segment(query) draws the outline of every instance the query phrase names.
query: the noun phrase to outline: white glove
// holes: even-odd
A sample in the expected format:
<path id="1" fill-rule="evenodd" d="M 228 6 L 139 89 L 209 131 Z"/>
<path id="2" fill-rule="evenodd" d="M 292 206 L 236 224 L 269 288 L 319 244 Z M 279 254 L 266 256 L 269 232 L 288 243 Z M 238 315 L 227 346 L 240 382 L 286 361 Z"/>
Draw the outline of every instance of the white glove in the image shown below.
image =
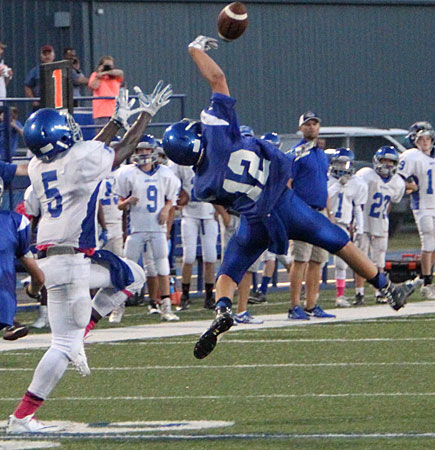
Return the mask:
<path id="1" fill-rule="evenodd" d="M 170 102 L 170 98 L 173 93 L 171 84 L 169 84 L 163 87 L 163 82 L 164 81 L 160 80 L 155 87 L 153 92 L 150 94 L 143 94 L 142 90 L 137 86 L 134 87 L 134 90 L 138 97 L 140 107 L 139 109 L 148 113 L 152 117 L 156 114 L 159 109 L 166 105 Z"/>
<path id="2" fill-rule="evenodd" d="M 134 115 L 143 110 L 141 108 L 131 109 L 134 104 L 136 100 L 134 99 L 129 100 L 128 89 L 124 88 L 121 88 L 119 94 L 116 99 L 115 111 L 111 119 L 116 122 L 122 127 L 128 130 L 130 126 L 128 122 L 129 117 Z"/>
<path id="3" fill-rule="evenodd" d="M 201 50 L 205 52 L 211 49 L 217 49 L 218 47 L 218 42 L 216 39 L 201 35 L 198 35 L 195 40 L 191 42 L 188 46 L 190 48 L 195 48 Z"/>

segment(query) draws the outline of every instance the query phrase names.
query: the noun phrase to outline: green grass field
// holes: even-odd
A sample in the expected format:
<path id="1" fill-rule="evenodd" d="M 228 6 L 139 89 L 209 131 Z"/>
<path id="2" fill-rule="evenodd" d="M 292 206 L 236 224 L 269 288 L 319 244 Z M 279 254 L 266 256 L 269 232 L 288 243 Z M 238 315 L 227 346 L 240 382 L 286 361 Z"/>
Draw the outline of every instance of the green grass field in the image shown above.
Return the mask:
<path id="1" fill-rule="evenodd" d="M 434 417 L 435 410 L 434 371 L 435 359 L 433 334 L 435 315 L 422 316 L 285 328 L 241 331 L 227 334 L 209 357 L 201 361 L 194 359 L 192 352 L 197 336 L 87 345 L 87 354 L 93 374 L 84 379 L 72 370 L 68 371 L 38 414 L 41 421 L 66 420 L 86 424 L 91 423 L 102 431 L 90 438 L 83 435 L 43 438 L 60 444 L 64 449 L 173 449 L 292 449 L 424 449 L 435 448 Z M 35 366 L 43 354 L 43 349 L 0 353 L 0 420 L 6 420 L 30 382 Z M 229 426 L 180 431 L 169 426 L 142 432 L 137 424 L 125 432 L 103 436 L 108 422 L 195 421 L 233 421 Z M 252 307 L 254 313 L 286 313 L 288 294 L 282 292 L 269 295 L 269 304 Z M 158 322 L 158 318 L 148 316 L 144 307 L 128 307 L 122 326 Z M 201 309 L 202 299 L 191 311 L 179 313 L 183 320 L 212 318 L 212 313 Z M 323 290 L 321 304 L 327 308 L 333 306 L 334 290 Z M 37 313 L 20 313 L 19 320 L 31 322 Z M 105 321 L 100 327 L 112 326 Z M 5 438 L 1 431 L 0 441 Z"/>

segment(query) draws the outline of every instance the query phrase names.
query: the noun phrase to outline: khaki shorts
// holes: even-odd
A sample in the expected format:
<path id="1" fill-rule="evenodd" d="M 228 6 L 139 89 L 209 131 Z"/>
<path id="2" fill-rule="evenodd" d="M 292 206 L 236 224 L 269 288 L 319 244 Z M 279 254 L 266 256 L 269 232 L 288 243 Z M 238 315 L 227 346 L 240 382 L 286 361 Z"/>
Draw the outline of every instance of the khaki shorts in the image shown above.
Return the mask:
<path id="1" fill-rule="evenodd" d="M 329 257 L 329 253 L 325 250 L 320 247 L 315 246 L 311 244 L 301 241 L 292 241 L 291 251 L 292 259 L 293 261 L 302 262 L 307 262 L 311 261 L 323 264 L 328 261 Z"/>

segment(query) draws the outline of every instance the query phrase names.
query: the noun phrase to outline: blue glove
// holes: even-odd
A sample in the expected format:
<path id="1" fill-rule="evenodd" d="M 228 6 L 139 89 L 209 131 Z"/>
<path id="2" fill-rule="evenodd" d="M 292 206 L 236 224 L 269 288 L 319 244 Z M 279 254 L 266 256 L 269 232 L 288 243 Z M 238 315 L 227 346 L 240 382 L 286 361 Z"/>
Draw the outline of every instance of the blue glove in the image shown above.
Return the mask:
<path id="1" fill-rule="evenodd" d="M 102 229 L 102 231 L 99 236 L 100 246 L 102 248 L 107 244 L 108 240 L 108 233 L 107 229 Z"/>

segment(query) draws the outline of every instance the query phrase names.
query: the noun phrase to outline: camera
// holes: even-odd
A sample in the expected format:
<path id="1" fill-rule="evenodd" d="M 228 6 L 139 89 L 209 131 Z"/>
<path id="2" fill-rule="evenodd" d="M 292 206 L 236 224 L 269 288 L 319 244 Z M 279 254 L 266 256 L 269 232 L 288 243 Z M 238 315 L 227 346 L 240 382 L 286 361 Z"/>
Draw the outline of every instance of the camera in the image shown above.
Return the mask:
<path id="1" fill-rule="evenodd" d="M 103 65 L 103 71 L 109 71 L 113 69 L 114 68 L 110 65 L 108 64 L 104 64 L 106 65 Z"/>

